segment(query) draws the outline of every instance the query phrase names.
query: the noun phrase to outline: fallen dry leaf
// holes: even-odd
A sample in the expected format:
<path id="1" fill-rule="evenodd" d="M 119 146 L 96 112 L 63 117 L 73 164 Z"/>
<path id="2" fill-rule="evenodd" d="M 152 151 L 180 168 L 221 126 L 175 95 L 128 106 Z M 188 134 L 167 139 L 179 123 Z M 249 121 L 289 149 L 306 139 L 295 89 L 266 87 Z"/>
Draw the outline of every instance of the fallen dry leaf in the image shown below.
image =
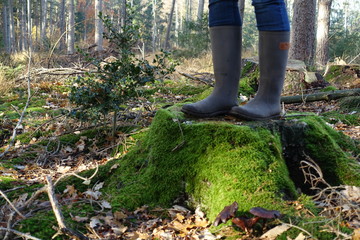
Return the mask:
<path id="1" fill-rule="evenodd" d="M 219 214 L 216 218 L 214 222 L 214 226 L 217 226 L 222 223 L 225 223 L 230 219 L 236 216 L 235 215 L 235 214 L 238 208 L 238 204 L 236 201 L 231 204 L 232 205 L 226 206 L 224 208 Z"/>

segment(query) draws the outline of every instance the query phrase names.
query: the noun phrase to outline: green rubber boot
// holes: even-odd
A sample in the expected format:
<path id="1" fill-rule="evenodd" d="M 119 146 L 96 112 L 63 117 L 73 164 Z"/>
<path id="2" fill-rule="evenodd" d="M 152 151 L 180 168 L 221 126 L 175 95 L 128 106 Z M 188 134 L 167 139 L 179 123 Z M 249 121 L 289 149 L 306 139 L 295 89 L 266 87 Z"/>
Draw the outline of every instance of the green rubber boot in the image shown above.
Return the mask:
<path id="1" fill-rule="evenodd" d="M 184 105 L 182 108 L 182 112 L 197 117 L 211 117 L 228 113 L 232 107 L 239 105 L 237 99 L 241 67 L 241 26 L 218 26 L 210 28 L 210 33 L 215 80 L 215 86 L 210 96 L 198 102 Z"/>
<path id="2" fill-rule="evenodd" d="M 290 34 L 289 32 L 275 32 L 259 31 L 259 58 L 260 78 L 258 91 L 253 99 L 243 106 L 237 106 L 232 108 L 229 114 L 241 119 L 250 120 L 264 120 L 278 118 L 280 117 L 281 109 L 280 99 L 285 77 L 285 73 L 287 64 L 289 46 Z"/>

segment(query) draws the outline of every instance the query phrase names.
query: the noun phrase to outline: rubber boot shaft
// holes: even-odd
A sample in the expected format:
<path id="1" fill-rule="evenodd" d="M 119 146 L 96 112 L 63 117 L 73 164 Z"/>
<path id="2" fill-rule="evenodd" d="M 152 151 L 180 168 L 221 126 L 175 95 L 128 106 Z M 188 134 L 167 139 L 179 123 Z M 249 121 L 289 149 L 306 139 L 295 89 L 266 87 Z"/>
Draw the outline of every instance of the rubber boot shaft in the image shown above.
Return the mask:
<path id="1" fill-rule="evenodd" d="M 241 67 L 241 26 L 218 26 L 210 28 L 210 34 L 215 81 L 215 85 L 213 91 L 210 96 L 203 100 L 192 104 L 187 104 L 183 106 L 182 111 L 190 115 L 198 117 L 211 117 L 228 113 L 232 107 L 238 105 L 237 98 Z"/>
<path id="2" fill-rule="evenodd" d="M 264 120 L 279 117 L 281 110 L 280 99 L 285 77 L 288 55 L 290 35 L 289 32 L 273 32 L 259 31 L 259 58 L 260 78 L 258 91 L 254 99 L 245 105 L 240 107 L 235 107 L 231 110 L 230 114 L 239 118 L 250 120 Z"/>

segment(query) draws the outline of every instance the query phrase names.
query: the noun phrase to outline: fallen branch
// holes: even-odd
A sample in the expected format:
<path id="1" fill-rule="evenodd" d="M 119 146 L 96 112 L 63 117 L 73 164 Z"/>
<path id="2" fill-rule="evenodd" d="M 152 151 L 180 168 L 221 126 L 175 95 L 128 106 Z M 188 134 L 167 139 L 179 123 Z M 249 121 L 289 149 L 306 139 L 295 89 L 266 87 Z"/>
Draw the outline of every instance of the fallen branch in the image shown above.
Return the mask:
<path id="1" fill-rule="evenodd" d="M 4 231 L 11 232 L 26 239 L 38 240 L 42 240 L 41 239 L 34 237 L 28 234 L 23 233 L 12 229 L 0 227 L 0 231 Z"/>
<path id="2" fill-rule="evenodd" d="M 55 195 L 54 188 L 51 177 L 50 176 L 46 176 L 47 185 L 47 189 L 50 202 L 57 221 L 61 232 L 66 235 L 72 238 L 83 240 L 87 240 L 90 238 L 88 238 L 79 232 L 76 231 L 66 226 L 64 219 L 57 200 Z"/>
<path id="3" fill-rule="evenodd" d="M 281 101 L 285 104 L 297 103 L 301 103 L 317 101 L 327 101 L 334 100 L 345 97 L 354 96 L 360 96 L 360 88 L 355 88 L 357 89 L 339 90 L 326 92 L 322 92 L 310 94 L 306 94 L 293 96 L 285 96 L 281 97 Z"/>
<path id="4" fill-rule="evenodd" d="M 210 80 L 208 79 L 197 77 L 193 75 L 188 74 L 183 72 L 178 72 L 179 74 L 188 78 L 194 80 L 204 83 L 207 85 L 209 85 L 213 87 L 214 85 L 213 80 L 212 82 L 210 78 Z"/>
<path id="5" fill-rule="evenodd" d="M 15 211 L 17 213 L 23 218 L 25 218 L 25 217 L 12 203 L 2 191 L 0 189 L 0 194 L 9 204 Z"/>

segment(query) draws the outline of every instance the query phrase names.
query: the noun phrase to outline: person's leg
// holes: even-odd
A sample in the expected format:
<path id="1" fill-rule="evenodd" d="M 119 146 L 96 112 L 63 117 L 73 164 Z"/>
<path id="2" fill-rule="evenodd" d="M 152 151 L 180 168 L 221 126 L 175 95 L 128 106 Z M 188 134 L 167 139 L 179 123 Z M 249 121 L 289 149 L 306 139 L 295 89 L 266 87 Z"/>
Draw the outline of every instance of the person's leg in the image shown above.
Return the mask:
<path id="1" fill-rule="evenodd" d="M 231 115 L 248 120 L 262 120 L 280 117 L 281 108 L 280 101 L 281 92 L 283 87 L 287 62 L 290 36 L 289 30 L 290 30 L 285 4 L 283 0 L 253 0 L 257 21 L 257 26 L 259 30 L 259 60 L 260 76 L 258 92 L 254 98 L 243 106 L 237 107 L 233 107 L 230 113 Z"/>
<path id="2" fill-rule="evenodd" d="M 241 65 L 241 19 L 239 13 L 237 0 L 210 0 L 209 7 L 209 21 L 211 45 L 214 69 L 215 81 L 215 86 L 210 96 L 203 100 L 192 104 L 187 104 L 183 106 L 182 111 L 187 114 L 199 117 L 210 117 L 228 113 L 232 107 L 238 104 L 237 99 Z"/>

